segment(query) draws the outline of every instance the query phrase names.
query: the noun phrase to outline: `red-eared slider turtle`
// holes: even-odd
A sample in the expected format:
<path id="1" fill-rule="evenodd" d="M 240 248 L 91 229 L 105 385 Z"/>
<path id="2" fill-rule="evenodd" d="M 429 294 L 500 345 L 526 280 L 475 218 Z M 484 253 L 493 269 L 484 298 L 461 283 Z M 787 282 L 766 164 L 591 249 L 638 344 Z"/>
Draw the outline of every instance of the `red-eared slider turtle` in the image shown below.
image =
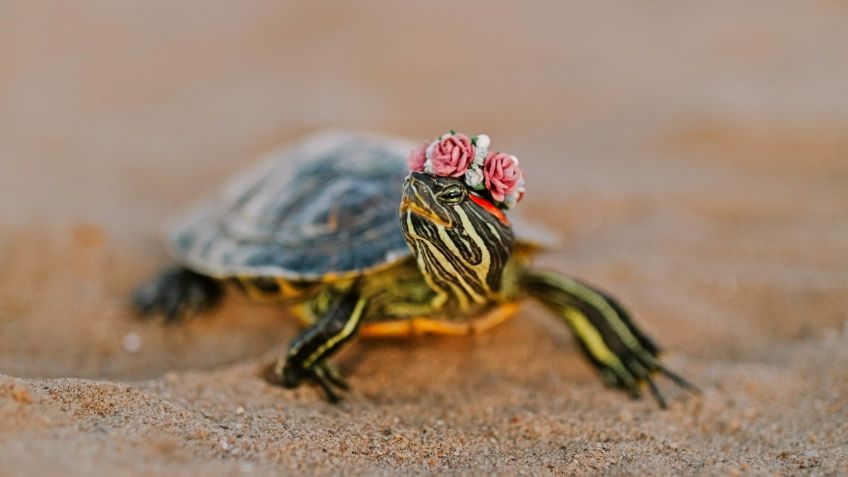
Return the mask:
<path id="1" fill-rule="evenodd" d="M 335 389 L 348 387 L 328 359 L 355 336 L 383 336 L 427 333 L 461 335 L 485 330 L 511 316 L 519 299 L 536 298 L 572 329 L 586 356 L 608 382 L 638 396 L 645 382 L 661 405 L 665 403 L 651 376 L 661 372 L 683 387 L 694 387 L 659 363 L 657 346 L 635 326 L 625 309 L 609 295 L 578 280 L 530 266 L 532 256 L 549 242 L 550 234 L 524 223 L 509 209 L 524 196 L 523 178 L 516 157 L 489 150 L 489 138 L 483 134 L 472 138 L 451 132 L 418 147 L 405 141 L 365 134 L 339 132 L 319 134 L 272 156 L 230 183 L 219 197 L 204 202 L 168 227 L 167 245 L 178 265 L 135 291 L 134 304 L 144 314 L 174 320 L 214 305 L 222 295 L 222 283 L 235 282 L 254 299 L 291 305 L 306 326 L 275 365 L 274 378 L 281 386 L 294 387 L 307 379 L 321 386 L 331 401 L 339 400 Z"/>

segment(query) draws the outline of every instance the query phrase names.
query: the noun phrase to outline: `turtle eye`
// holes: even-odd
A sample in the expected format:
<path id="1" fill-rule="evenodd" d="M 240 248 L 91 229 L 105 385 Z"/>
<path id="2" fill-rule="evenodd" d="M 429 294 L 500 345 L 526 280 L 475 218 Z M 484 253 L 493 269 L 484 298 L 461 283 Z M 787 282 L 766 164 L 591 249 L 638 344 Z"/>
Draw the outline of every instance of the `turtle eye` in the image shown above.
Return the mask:
<path id="1" fill-rule="evenodd" d="M 448 187 L 443 190 L 438 194 L 438 198 L 443 202 L 448 203 L 457 203 L 463 200 L 465 196 L 465 192 L 464 188 L 458 185 L 453 185 Z"/>

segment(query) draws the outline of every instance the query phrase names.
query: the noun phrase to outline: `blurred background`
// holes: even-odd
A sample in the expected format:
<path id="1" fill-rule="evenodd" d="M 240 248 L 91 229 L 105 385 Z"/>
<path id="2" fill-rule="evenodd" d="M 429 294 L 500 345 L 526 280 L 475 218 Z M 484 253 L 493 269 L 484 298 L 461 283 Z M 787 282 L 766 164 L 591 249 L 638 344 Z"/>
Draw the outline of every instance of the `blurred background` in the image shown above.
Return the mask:
<path id="1" fill-rule="evenodd" d="M 268 463 L 270 476 L 287 466 L 297 476 L 322 467 L 328 474 L 454 471 L 512 474 L 518 466 L 533 473 L 671 475 L 692 473 L 793 475 L 806 468 L 833 475 L 848 473 L 848 378 L 848 3 L 836 0 L 715 2 L 467 1 L 22 1 L 0 0 L 0 460 L 3 473 L 65 475 L 69 463 L 85 475 L 232 475 Z M 269 386 L 257 377 L 298 330 L 282 311 L 232 295 L 221 308 L 176 327 L 138 320 L 127 309 L 128 291 L 169 263 L 158 237 L 163 220 L 272 148 L 327 127 L 369 129 L 423 141 L 449 129 L 490 135 L 496 147 L 520 155 L 529 185 L 523 211 L 561 233 L 565 246 L 543 258 L 543 263 L 609 289 L 633 310 L 639 324 L 669 351 L 664 362 L 706 389 L 703 398 L 687 396 L 662 382 L 673 406 L 667 413 L 604 388 L 561 324 L 533 304 L 490 333 L 465 339 L 432 339 L 355 345 L 340 357 L 354 388 L 343 407 L 329 408 L 311 386 L 292 391 Z"/>
<path id="2" fill-rule="evenodd" d="M 841 2 L 620 2 L 411 2 L 205 1 L 1 2 L 0 7 L 0 261 L 0 371 L 30 375 L 149 377 L 173 366 L 209 366 L 278 346 L 290 332 L 270 311 L 226 312 L 182 336 L 199 348 L 181 351 L 159 327 L 142 327 L 127 316 L 123 301 L 128 289 L 167 262 L 157 237 L 162 220 L 272 147 L 325 127 L 371 129 L 420 140 L 450 129 L 491 135 L 498 147 L 521 156 L 530 182 L 524 210 L 564 234 L 565 247 L 546 262 L 617 291 L 664 344 L 701 356 L 749 354 L 824 328 L 838 329 L 844 320 L 848 281 L 848 6 Z M 122 339 L 130 330 L 144 338 L 141 356 L 128 356 Z M 246 329 L 239 339 L 229 332 L 236 321 Z"/>

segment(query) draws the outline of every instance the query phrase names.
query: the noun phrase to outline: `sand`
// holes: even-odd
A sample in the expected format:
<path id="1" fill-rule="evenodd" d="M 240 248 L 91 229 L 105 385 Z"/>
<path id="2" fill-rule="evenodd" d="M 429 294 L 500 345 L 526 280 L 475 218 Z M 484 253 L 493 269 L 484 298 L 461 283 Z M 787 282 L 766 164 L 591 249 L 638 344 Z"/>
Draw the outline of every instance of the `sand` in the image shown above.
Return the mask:
<path id="1" fill-rule="evenodd" d="M 10 3 L 0 18 L 0 388 L 0 476 L 80 475 L 494 474 L 559 475 L 848 475 L 848 109 L 847 8 L 835 2 L 714 3 L 688 7 L 671 2 L 611 6 L 558 2 L 515 5 L 486 2 L 425 4 L 274 2 L 147 2 Z M 703 388 L 703 395 L 690 395 L 662 380 L 671 407 L 661 411 L 651 399 L 634 400 L 604 386 L 581 357 L 566 328 L 535 304 L 523 305 L 518 317 L 484 335 L 355 343 L 338 358 L 353 387 L 341 405 L 329 405 L 316 388 L 280 389 L 260 377 L 298 330 L 286 311 L 230 294 L 221 308 L 180 325 L 140 321 L 127 310 L 128 291 L 169 262 L 156 236 L 164 219 L 275 145 L 323 127 L 357 127 L 422 138 L 447 128 L 488 133 L 502 148 L 520 154 L 531 183 L 524 211 L 562 233 L 565 246 L 543 257 L 545 264 L 613 290 L 666 350 L 665 362 Z"/>

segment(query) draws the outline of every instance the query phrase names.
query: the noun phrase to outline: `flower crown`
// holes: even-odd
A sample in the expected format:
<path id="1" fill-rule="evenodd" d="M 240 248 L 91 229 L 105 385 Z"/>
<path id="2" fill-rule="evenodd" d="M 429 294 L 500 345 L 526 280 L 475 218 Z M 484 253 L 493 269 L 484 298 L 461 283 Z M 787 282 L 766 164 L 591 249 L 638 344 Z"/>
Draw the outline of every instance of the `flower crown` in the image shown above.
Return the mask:
<path id="1" fill-rule="evenodd" d="M 517 157 L 500 152 L 489 151 L 490 139 L 486 134 L 480 134 L 471 138 L 463 134 L 451 130 L 432 142 L 426 141 L 411 151 L 407 161 L 410 170 L 414 172 L 425 172 L 438 176 L 460 178 L 472 189 L 479 192 L 486 191 L 497 206 L 503 209 L 513 208 L 525 196 L 525 183 L 523 174 L 520 169 Z"/>

